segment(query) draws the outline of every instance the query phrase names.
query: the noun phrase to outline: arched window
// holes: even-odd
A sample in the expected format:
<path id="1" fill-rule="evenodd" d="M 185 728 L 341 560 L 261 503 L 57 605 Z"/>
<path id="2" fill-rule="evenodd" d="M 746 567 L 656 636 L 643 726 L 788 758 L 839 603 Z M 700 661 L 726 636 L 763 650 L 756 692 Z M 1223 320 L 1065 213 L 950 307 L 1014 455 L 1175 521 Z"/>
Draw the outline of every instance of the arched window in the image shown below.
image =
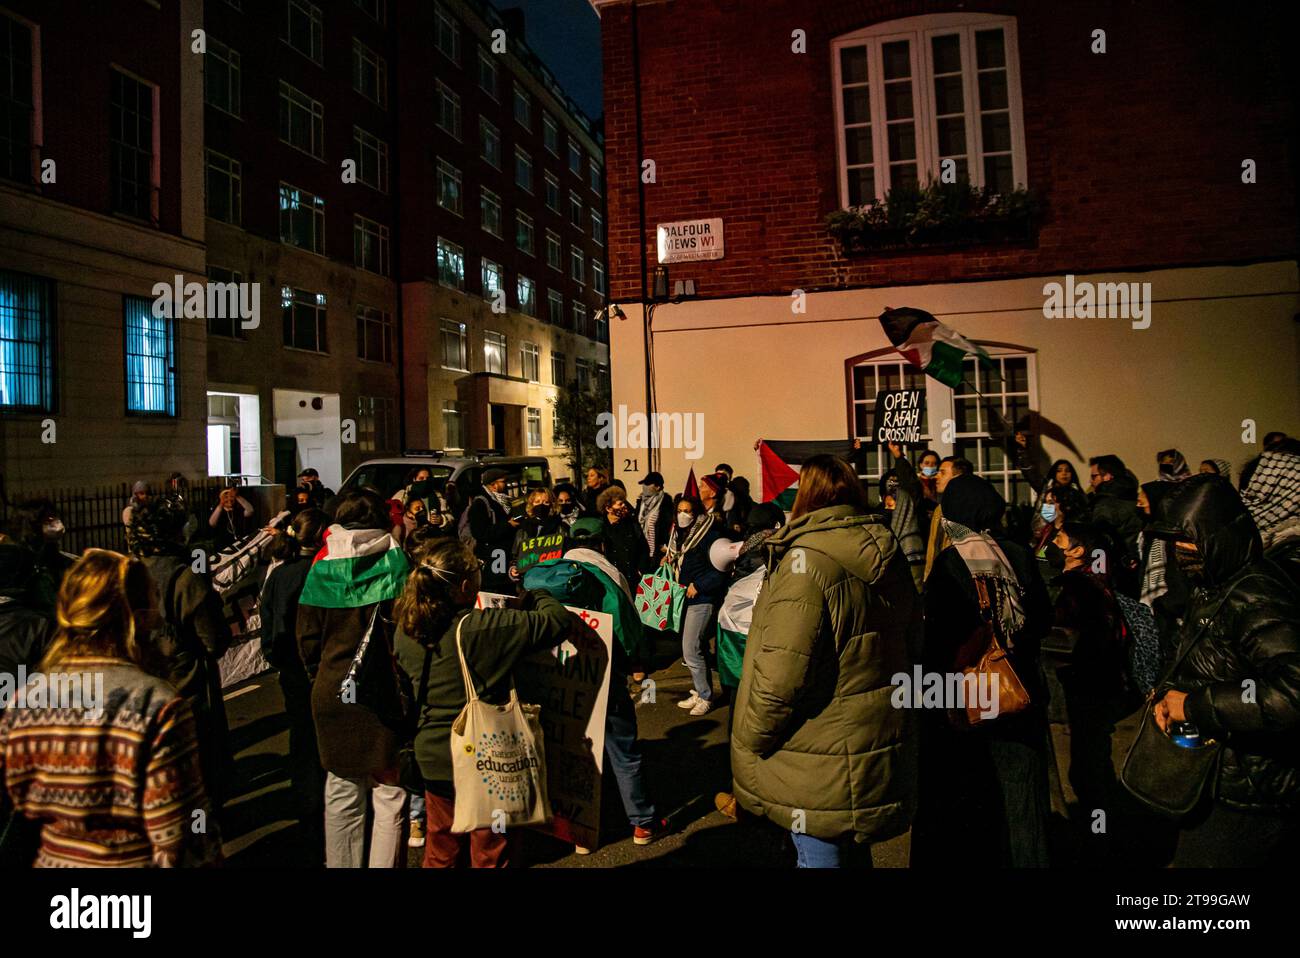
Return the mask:
<path id="1" fill-rule="evenodd" d="M 907 18 L 874 25 L 834 39 L 832 47 L 841 205 L 851 207 L 866 204 L 895 187 L 923 184 L 940 177 L 946 160 L 954 177 L 1004 192 L 1027 183 L 1015 18 L 985 14 L 951 13 Z"/>
<path id="2" fill-rule="evenodd" d="M 954 455 L 970 460 L 978 473 L 993 482 L 1008 502 L 1032 502 L 1032 492 L 1007 453 L 1007 439 L 990 437 L 999 430 L 998 416 L 1013 427 L 1032 409 L 1039 408 L 1035 351 L 1008 344 L 979 342 L 992 359 L 993 369 L 986 369 L 972 357 L 965 359 L 963 383 L 953 389 L 931 378 L 908 363 L 891 347 L 846 359 L 848 416 L 851 435 L 867 446 L 866 477 L 874 481 L 881 476 L 889 455 L 883 445 L 874 443 L 870 434 L 876 394 L 882 389 L 924 389 L 921 425 L 922 444 L 906 450 L 914 465 L 926 446 L 945 456 Z"/>

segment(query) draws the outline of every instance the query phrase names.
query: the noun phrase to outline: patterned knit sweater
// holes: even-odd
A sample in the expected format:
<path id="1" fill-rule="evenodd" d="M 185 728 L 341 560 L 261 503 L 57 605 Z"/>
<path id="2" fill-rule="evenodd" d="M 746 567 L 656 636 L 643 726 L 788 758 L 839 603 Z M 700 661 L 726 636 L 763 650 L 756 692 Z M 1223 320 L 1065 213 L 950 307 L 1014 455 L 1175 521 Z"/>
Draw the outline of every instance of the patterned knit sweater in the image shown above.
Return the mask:
<path id="1" fill-rule="evenodd" d="M 194 720 L 188 705 L 170 685 L 122 659 L 82 657 L 66 660 L 60 668 L 63 673 L 83 673 L 85 689 L 96 675 L 103 674 L 103 702 L 87 702 L 80 708 L 9 707 L 0 712 L 0 801 L 41 824 L 41 844 L 35 867 L 171 867 L 210 864 L 220 860 L 220 835 L 201 779 Z"/>

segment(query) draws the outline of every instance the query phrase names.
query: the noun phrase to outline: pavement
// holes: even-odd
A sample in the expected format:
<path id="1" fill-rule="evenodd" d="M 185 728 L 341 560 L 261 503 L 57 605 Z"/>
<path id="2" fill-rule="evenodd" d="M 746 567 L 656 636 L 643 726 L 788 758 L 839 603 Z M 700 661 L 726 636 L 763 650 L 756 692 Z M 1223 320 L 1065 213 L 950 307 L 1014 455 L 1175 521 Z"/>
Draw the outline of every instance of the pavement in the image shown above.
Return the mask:
<path id="1" fill-rule="evenodd" d="M 602 814 L 603 845 L 588 855 L 576 855 L 572 846 L 533 831 L 524 833 L 522 860 L 529 867 L 720 867 L 787 868 L 794 865 L 794 851 L 787 835 L 766 821 L 744 818 L 736 823 L 714 809 L 714 795 L 730 786 L 727 728 L 729 702 L 724 701 L 704 716 L 694 717 L 674 704 L 690 692 L 690 677 L 680 660 L 672 661 L 673 647 L 665 644 L 656 658 L 654 701 L 643 701 L 639 687 L 634 697 L 643 750 L 647 788 L 661 816 L 669 819 L 670 833 L 651 846 L 635 846 L 612 777 L 606 776 Z M 226 690 L 225 698 L 235 756 L 235 782 L 221 822 L 228 867 L 311 867 L 314 859 L 298 824 L 303 810 L 297 806 L 286 772 L 288 734 L 281 693 L 273 671 Z M 1053 723 L 1051 739 L 1055 759 L 1051 769 L 1053 860 L 1066 866 L 1080 863 L 1087 830 L 1067 823 L 1072 814 L 1080 818 L 1068 780 L 1068 727 Z M 872 847 L 873 864 L 879 868 L 907 868 L 909 834 Z M 1118 725 L 1113 746 L 1117 770 L 1137 728 L 1136 713 Z M 419 867 L 421 849 L 411 849 L 408 867 Z"/>

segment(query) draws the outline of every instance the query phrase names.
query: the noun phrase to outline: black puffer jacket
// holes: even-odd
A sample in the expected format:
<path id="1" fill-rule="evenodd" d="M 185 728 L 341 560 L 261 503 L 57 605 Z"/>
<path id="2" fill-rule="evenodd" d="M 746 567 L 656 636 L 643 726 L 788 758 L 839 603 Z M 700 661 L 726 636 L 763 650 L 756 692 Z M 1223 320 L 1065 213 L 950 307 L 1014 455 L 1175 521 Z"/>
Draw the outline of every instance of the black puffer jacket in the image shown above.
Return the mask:
<path id="1" fill-rule="evenodd" d="M 1162 531 L 1198 545 L 1205 567 L 1190 597 L 1178 643 L 1182 652 L 1204 626 L 1204 632 L 1179 667 L 1171 685 L 1189 693 L 1184 706 L 1187 717 L 1204 735 L 1227 736 L 1215 792 L 1218 801 L 1237 810 L 1275 813 L 1300 810 L 1300 596 L 1284 571 L 1265 559 L 1258 529 L 1235 490 L 1222 478 L 1205 475 L 1187 480 L 1167 505 Z"/>

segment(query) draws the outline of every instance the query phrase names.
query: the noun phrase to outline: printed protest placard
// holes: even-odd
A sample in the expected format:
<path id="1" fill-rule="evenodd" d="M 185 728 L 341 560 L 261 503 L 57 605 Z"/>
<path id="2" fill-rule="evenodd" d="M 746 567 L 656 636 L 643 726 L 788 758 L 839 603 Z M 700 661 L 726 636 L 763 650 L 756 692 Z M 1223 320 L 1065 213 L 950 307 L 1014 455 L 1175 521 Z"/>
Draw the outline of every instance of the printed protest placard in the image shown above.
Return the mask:
<path id="1" fill-rule="evenodd" d="M 540 705 L 547 765 L 547 786 L 554 817 L 547 829 L 559 839 L 592 849 L 598 848 L 605 725 L 611 670 L 613 642 L 613 618 L 605 613 L 567 607 L 590 627 L 577 639 L 567 639 L 554 649 L 543 650 L 521 661 L 515 671 L 516 686 L 521 700 Z M 504 608 L 509 597 L 491 593 L 479 593 L 478 608 Z"/>
<path id="2" fill-rule="evenodd" d="M 924 408 L 923 390 L 917 389 L 880 390 L 876 395 L 872 434 L 874 442 L 881 444 L 893 443 L 914 444 L 921 442 L 921 419 Z"/>

